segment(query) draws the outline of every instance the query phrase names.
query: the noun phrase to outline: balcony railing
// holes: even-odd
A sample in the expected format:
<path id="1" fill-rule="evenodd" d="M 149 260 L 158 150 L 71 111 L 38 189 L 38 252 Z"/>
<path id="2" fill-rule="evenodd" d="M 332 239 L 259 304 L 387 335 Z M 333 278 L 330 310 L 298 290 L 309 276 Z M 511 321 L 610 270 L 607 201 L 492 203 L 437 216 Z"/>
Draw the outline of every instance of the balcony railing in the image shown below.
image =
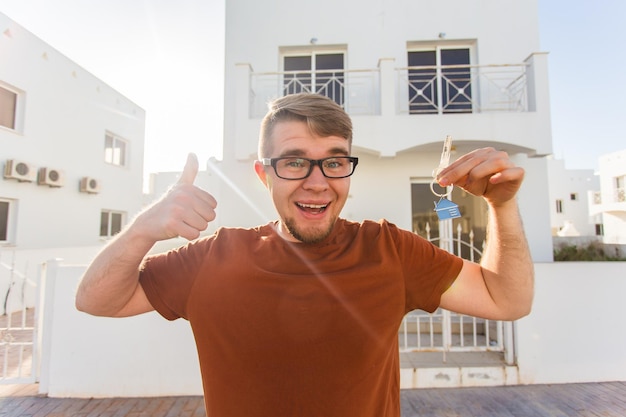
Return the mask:
<path id="1" fill-rule="evenodd" d="M 374 115 L 380 113 L 380 94 L 379 69 L 371 70 L 343 70 L 297 71 L 257 73 L 250 73 L 251 102 L 250 115 L 254 118 L 263 116 L 267 110 L 267 103 L 276 98 L 295 93 L 310 92 L 321 94 L 330 98 L 340 105 L 351 115 Z"/>
<path id="2" fill-rule="evenodd" d="M 395 71 L 395 91 L 387 92 L 381 84 L 381 79 L 385 78 L 384 69 L 268 72 L 250 72 L 250 117 L 255 118 L 261 117 L 267 112 L 267 102 L 284 95 L 302 92 L 313 92 L 327 96 L 342 106 L 351 115 L 379 115 L 381 111 L 381 98 L 383 94 L 395 94 L 395 114 L 432 114 L 494 112 L 528 112 L 527 72 L 528 64 L 507 65 L 416 67 L 397 68 L 389 71 Z"/>
<path id="3" fill-rule="evenodd" d="M 503 111 L 510 112 L 522 112 L 528 110 L 526 73 L 527 65 L 523 64 L 508 65 L 466 66 L 468 65 L 410 67 L 397 69 L 398 83 L 399 90 L 397 106 L 399 113 L 424 114 L 495 112 Z"/>
<path id="4" fill-rule="evenodd" d="M 626 188 L 614 188 L 612 195 L 607 196 L 603 196 L 602 192 L 596 192 L 598 191 L 592 193 L 592 205 L 600 205 L 604 203 L 622 203 L 626 202 Z"/>

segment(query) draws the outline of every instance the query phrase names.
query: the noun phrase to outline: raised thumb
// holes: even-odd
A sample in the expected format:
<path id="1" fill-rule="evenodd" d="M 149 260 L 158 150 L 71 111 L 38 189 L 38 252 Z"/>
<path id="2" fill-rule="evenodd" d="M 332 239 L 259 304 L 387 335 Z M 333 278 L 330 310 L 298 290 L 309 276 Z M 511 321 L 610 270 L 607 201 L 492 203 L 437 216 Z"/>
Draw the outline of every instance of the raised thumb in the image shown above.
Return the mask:
<path id="1" fill-rule="evenodd" d="M 187 184 L 191 185 L 195 180 L 199 169 L 199 165 L 197 157 L 194 153 L 189 153 L 187 159 L 185 166 L 181 175 L 178 181 L 179 184 Z"/>

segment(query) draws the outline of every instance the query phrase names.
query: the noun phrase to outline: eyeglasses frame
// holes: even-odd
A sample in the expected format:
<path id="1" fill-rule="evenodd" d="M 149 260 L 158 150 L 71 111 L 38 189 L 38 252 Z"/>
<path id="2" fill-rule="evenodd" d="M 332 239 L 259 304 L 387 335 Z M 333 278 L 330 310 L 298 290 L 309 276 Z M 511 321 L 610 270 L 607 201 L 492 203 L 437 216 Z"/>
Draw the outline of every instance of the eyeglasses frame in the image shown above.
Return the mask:
<path id="1" fill-rule="evenodd" d="M 291 156 L 274 158 L 262 158 L 260 161 L 263 166 L 272 166 L 277 177 L 286 180 L 300 180 L 310 177 L 314 167 L 318 166 L 324 177 L 331 179 L 338 179 L 350 177 L 355 171 L 356 167 L 358 164 L 358 157 L 348 156 L 341 155 L 343 156 L 334 156 L 318 159 L 312 159 L 308 158 Z M 279 161 L 285 159 L 299 159 L 309 161 L 310 163 L 309 169 L 305 176 L 296 178 L 288 178 L 280 176 L 277 171 L 276 165 Z M 328 159 L 347 158 L 352 164 L 352 171 L 347 175 L 338 177 L 326 175 L 322 163 Z"/>

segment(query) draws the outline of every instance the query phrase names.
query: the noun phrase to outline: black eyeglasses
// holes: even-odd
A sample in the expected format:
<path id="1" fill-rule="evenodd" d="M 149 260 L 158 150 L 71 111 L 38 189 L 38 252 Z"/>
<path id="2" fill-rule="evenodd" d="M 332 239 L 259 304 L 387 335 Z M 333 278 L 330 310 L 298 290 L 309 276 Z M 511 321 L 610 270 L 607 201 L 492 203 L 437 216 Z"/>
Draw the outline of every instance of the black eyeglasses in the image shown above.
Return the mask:
<path id="1" fill-rule="evenodd" d="M 340 157 L 329 157 L 317 160 L 305 158 L 297 157 L 263 158 L 261 161 L 264 166 L 272 166 L 276 174 L 279 178 L 290 180 L 298 180 L 306 178 L 311 174 L 314 166 L 318 166 L 325 177 L 330 178 L 344 178 L 352 175 L 358 163 L 358 157 L 342 156 Z"/>

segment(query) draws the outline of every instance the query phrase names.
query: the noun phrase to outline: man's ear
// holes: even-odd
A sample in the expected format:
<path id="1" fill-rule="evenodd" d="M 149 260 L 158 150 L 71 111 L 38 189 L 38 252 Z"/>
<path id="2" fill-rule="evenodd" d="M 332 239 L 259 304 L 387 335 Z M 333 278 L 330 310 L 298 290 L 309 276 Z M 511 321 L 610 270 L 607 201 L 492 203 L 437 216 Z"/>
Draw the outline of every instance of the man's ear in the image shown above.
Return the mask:
<path id="1" fill-rule="evenodd" d="M 257 175 L 261 182 L 267 187 L 268 187 L 268 179 L 266 173 L 265 168 L 261 161 L 256 160 L 254 164 L 254 168 Z"/>

